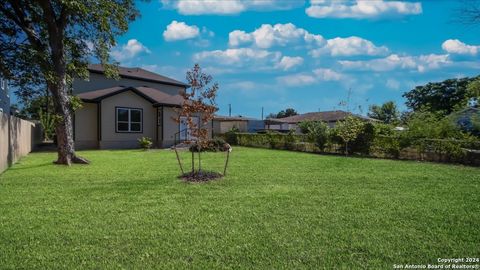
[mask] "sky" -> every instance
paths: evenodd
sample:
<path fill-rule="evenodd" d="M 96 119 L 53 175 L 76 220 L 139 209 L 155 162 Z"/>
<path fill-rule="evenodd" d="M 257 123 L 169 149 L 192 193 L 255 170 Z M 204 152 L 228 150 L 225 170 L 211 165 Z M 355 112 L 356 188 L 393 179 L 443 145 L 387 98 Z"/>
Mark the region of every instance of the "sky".
<path fill-rule="evenodd" d="M 435 0 L 425 1 L 398 1 L 360 0 L 354 1 L 308 0 L 153 0 L 136 4 L 142 16 L 131 24 L 127 33 L 118 38 L 118 45 L 111 51 L 111 56 L 123 66 L 141 67 L 185 82 L 185 72 L 197 63 L 220 84 L 217 100 L 219 114 L 227 115 L 231 103 L 232 114 L 260 118 L 263 106 L 265 115 L 291 107 L 301 113 L 341 109 L 347 109 L 366 115 L 369 105 L 394 100 L 401 110 L 406 110 L 403 93 L 417 86 L 428 82 L 480 74 L 480 27 L 468 26 L 457 22 L 458 10 L 464 2 Z M 347 100 L 347 106 L 340 104 Z"/>

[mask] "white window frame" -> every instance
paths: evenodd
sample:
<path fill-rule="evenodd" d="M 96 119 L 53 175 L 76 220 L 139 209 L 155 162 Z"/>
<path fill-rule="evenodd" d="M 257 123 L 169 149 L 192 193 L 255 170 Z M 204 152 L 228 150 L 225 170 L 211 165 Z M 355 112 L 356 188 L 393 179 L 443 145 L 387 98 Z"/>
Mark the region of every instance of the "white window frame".
<path fill-rule="evenodd" d="M 143 109 L 139 108 L 118 107 L 116 107 L 115 110 L 115 127 L 116 133 L 143 133 Z M 127 110 L 128 112 L 128 121 L 119 121 L 118 118 L 118 114 L 119 110 Z M 133 111 L 140 111 L 140 122 L 135 122 L 131 121 L 131 112 Z M 118 124 L 121 123 L 126 123 L 128 127 L 128 130 L 119 130 L 118 128 Z M 140 131 L 132 131 L 131 127 L 132 125 L 133 124 L 140 124 Z"/>

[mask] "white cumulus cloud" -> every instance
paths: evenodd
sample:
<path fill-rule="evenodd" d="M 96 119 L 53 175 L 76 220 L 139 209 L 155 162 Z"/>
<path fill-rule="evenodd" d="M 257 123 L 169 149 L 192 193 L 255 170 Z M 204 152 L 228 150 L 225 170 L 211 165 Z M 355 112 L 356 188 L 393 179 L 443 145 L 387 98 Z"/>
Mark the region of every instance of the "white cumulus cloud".
<path fill-rule="evenodd" d="M 315 84 L 316 80 L 314 76 L 309 74 L 292 74 L 294 75 L 289 75 L 278 77 L 277 80 L 279 82 L 283 85 L 290 86 L 301 86 Z"/>
<path fill-rule="evenodd" d="M 208 64 L 213 64 L 215 69 L 219 67 L 224 67 L 237 68 L 239 72 L 244 71 L 272 70 L 276 69 L 285 71 L 290 70 L 303 64 L 304 60 L 303 58 L 298 56 L 294 57 L 288 56 L 283 56 L 281 52 L 254 48 L 229 48 L 231 49 L 222 50 L 204 51 L 193 54 L 193 60 L 197 62 L 202 62 Z"/>
<path fill-rule="evenodd" d="M 331 0 L 311 0 L 311 6 L 306 9 L 306 14 L 311 17 L 318 18 L 353 18 L 357 19 L 372 18 L 376 18 L 390 16 L 395 16 L 416 15 L 422 13 L 422 6 L 420 2 L 398 1 L 368 0 L 345 1 Z"/>
<path fill-rule="evenodd" d="M 163 32 L 163 36 L 166 41 L 173 41 L 191 39 L 199 36 L 200 32 L 199 28 L 195 25 L 191 26 L 188 25 L 184 22 L 179 22 L 174 20 L 167 26 L 165 31 Z"/>
<path fill-rule="evenodd" d="M 345 77 L 341 74 L 331 69 L 324 68 L 320 68 L 308 73 L 300 73 L 289 75 L 277 77 L 277 81 L 283 85 L 296 87 L 301 86 L 310 85 L 324 81 L 339 81 Z"/>
<path fill-rule="evenodd" d="M 302 57 L 297 57 L 283 56 L 280 61 L 275 67 L 286 71 L 303 64 L 304 60 Z"/>
<path fill-rule="evenodd" d="M 229 35 L 229 46 L 238 46 L 245 44 L 253 43 L 257 47 L 266 49 L 275 46 L 282 46 L 305 43 L 305 42 L 320 45 L 324 43 L 324 38 L 320 35 L 311 34 L 305 29 L 296 27 L 293 23 L 288 23 L 284 24 L 277 24 L 273 25 L 269 24 L 264 24 L 254 31 L 249 33 L 239 30 L 232 31 Z"/>
<path fill-rule="evenodd" d="M 227 15 L 230 14 L 237 14 L 244 11 L 246 7 L 240 0 L 221 1 L 209 0 L 177 0 L 174 4 L 179 13 L 185 15 L 217 14 Z"/>
<path fill-rule="evenodd" d="M 129 60 L 133 58 L 141 53 L 150 53 L 150 50 L 142 44 L 142 43 L 135 39 L 130 39 L 127 43 L 119 48 L 112 50 L 111 55 L 115 60 L 121 62 L 127 60 Z"/>
<path fill-rule="evenodd" d="M 303 5 L 302 1 L 280 1 L 282 2 L 271 0 L 161 0 L 161 2 L 165 8 L 169 8 L 176 9 L 181 15 L 202 15 L 206 14 L 219 15 L 234 15 L 249 10 L 262 11 L 279 10 L 283 10 L 301 6 Z"/>
<path fill-rule="evenodd" d="M 205 51 L 197 53 L 193 55 L 194 61 L 203 61 L 210 62 L 221 65 L 244 66 L 248 64 L 269 64 L 275 64 L 280 60 L 281 56 L 281 52 L 272 52 L 265 50 L 256 49 L 248 48 L 236 48 L 232 49 L 223 50 Z"/>
<path fill-rule="evenodd" d="M 313 73 L 316 75 L 317 79 L 324 81 L 337 81 L 342 79 L 343 75 L 331 69 L 321 68 L 313 70 Z"/>
<path fill-rule="evenodd" d="M 380 55 L 384 55 L 388 53 L 388 48 L 384 46 L 377 46 L 370 41 L 356 36 L 351 36 L 353 37 L 341 38 L 339 37 L 327 40 L 326 46 L 311 50 L 310 53 L 313 57 L 318 57 L 323 54 L 327 53 L 333 56 L 343 56 L 366 55 L 373 56 Z"/>
<path fill-rule="evenodd" d="M 457 39 L 450 39 L 445 41 L 442 45 L 442 49 L 447 52 L 453 54 L 461 54 L 465 55 L 466 54 L 473 55 L 477 55 L 480 50 L 480 46 L 470 45 L 468 45 L 464 43 Z"/>
<path fill-rule="evenodd" d="M 416 70 L 420 72 L 423 72 L 427 70 L 436 69 L 441 67 L 445 65 L 452 64 L 447 55 L 442 55 L 432 54 L 416 56 L 400 56 L 396 54 L 392 54 L 384 58 L 370 60 L 348 61 L 339 61 L 343 68 L 351 70 L 370 70 L 379 72 L 388 71 L 399 69 Z"/>
<path fill-rule="evenodd" d="M 299 46 L 310 49 L 310 55 L 314 57 L 319 57 L 323 54 L 329 54 L 332 56 L 346 56 L 367 55 L 372 56 L 388 54 L 388 49 L 384 46 L 377 46 L 371 41 L 358 37 L 354 36 L 343 38 L 338 37 L 333 39 L 325 40 L 322 35 L 312 33 L 291 23 L 284 24 L 263 24 L 258 28 L 251 32 L 246 32 L 242 30 L 235 30 L 229 33 L 229 47 L 236 47 L 250 45 L 258 48 L 267 49 L 276 46 L 284 47 L 287 46 Z"/>

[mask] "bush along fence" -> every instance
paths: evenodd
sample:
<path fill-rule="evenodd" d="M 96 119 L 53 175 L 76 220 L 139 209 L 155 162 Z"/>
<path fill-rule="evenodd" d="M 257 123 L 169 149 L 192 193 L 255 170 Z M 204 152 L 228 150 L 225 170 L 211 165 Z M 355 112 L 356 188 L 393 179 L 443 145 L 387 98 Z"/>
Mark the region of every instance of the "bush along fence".
<path fill-rule="evenodd" d="M 395 159 L 416 160 L 454 163 L 458 163 L 475 166 L 480 166 L 480 142 L 476 141 L 432 139 L 405 139 L 398 136 L 386 136 L 379 135 L 359 137 L 350 143 L 347 154 L 371 157 Z M 339 139 L 334 136 L 321 149 L 310 139 L 308 135 L 301 135 L 292 133 L 286 134 L 274 133 L 258 134 L 229 132 L 221 136 L 228 142 L 233 145 L 264 148 L 277 149 L 316 153 L 337 154 L 345 155 L 345 148 L 343 144 L 339 143 Z"/>

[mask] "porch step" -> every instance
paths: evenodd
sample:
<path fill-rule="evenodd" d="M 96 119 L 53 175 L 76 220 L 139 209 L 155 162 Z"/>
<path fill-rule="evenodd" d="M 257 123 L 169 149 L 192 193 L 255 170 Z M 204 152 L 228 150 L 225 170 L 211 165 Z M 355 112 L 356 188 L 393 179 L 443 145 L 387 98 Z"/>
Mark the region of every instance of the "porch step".
<path fill-rule="evenodd" d="M 185 143 L 182 143 L 175 145 L 171 147 L 172 151 L 175 147 L 178 150 L 188 150 L 190 147 L 190 145 Z"/>

